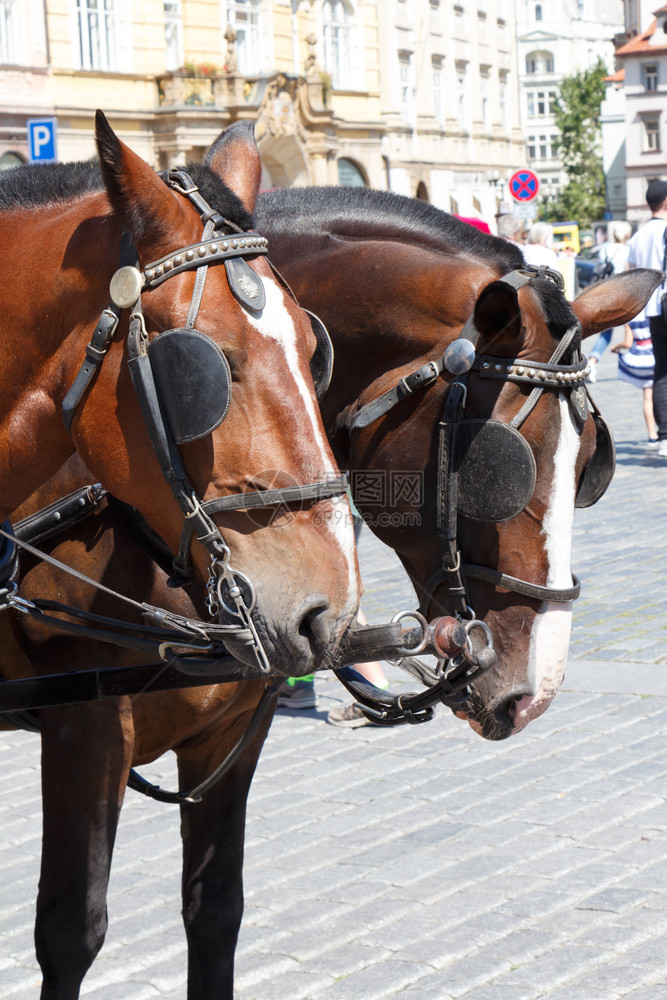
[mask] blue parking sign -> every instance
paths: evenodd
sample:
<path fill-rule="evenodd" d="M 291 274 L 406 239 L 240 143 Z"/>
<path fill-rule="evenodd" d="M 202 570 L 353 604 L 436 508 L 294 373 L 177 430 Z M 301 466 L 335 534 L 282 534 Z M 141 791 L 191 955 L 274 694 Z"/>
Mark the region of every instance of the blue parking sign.
<path fill-rule="evenodd" d="M 56 137 L 57 133 L 57 120 L 52 118 L 27 119 L 27 127 L 29 154 L 29 161 L 43 163 L 57 161 Z"/>

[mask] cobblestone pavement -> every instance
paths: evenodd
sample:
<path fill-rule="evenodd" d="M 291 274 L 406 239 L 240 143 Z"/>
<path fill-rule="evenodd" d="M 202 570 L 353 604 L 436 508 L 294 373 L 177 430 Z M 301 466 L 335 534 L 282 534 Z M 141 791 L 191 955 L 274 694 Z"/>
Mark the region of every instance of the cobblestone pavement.
<path fill-rule="evenodd" d="M 325 724 L 326 712 L 346 695 L 329 675 L 317 677 L 318 709 L 277 715 L 251 792 L 246 859 L 246 912 L 238 951 L 237 1000 L 537 1000 L 667 1000 L 667 778 L 666 580 L 667 462 L 647 453 L 639 392 L 615 380 L 615 358 L 607 352 L 594 393 L 618 440 L 618 470 L 610 492 L 597 507 L 576 514 L 574 565 L 582 580 L 566 682 L 548 712 L 519 736 L 499 744 L 487 744 L 443 709 L 429 726 L 343 731 Z M 186 955 L 179 910 L 179 820 L 175 809 L 127 794 L 109 892 L 110 929 L 106 945 L 86 981 L 83 995 L 98 1000 L 184 1000 Z M 0 997 L 4 1000 L 37 998 L 40 979 L 33 952 L 32 931 L 40 845 L 39 742 L 33 735 L 0 733 Z M 395 558 L 365 534 L 360 557 L 367 590 L 364 607 L 371 622 L 413 602 Z M 170 757 L 143 772 L 165 785 L 175 780 Z"/>

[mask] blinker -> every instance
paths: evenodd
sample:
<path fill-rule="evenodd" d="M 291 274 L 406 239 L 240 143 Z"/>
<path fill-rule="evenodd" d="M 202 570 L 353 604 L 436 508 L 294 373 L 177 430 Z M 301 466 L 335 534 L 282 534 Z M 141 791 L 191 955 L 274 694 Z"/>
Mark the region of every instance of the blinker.
<path fill-rule="evenodd" d="M 333 345 L 327 330 L 324 324 L 317 315 L 304 308 L 310 320 L 312 329 L 317 341 L 317 346 L 310 363 L 310 368 L 317 397 L 320 401 L 329 387 L 333 371 L 334 355 Z"/>
<path fill-rule="evenodd" d="M 137 268 L 133 266 L 123 266 L 116 271 L 110 280 L 110 296 L 113 303 L 120 309 L 127 309 L 133 306 L 140 296 L 143 284 L 143 277 Z"/>
<path fill-rule="evenodd" d="M 505 522 L 514 518 L 526 507 L 535 489 L 537 470 L 532 450 L 523 436 L 511 426 L 500 421 L 468 418 L 455 424 L 454 451 L 454 471 L 457 481 L 458 512 L 474 520 L 493 523 Z"/>
<path fill-rule="evenodd" d="M 231 399 L 231 372 L 225 355 L 212 339 L 194 329 L 181 328 L 165 331 L 158 335 L 148 346 L 147 352 L 161 407 L 175 442 L 180 445 L 205 437 L 220 425 L 228 412 Z"/>

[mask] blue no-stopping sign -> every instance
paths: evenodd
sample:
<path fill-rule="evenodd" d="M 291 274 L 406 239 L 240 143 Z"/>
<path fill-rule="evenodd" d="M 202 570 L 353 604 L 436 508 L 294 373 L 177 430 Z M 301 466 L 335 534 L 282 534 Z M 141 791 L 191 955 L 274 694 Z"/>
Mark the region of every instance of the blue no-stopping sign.
<path fill-rule="evenodd" d="M 27 131 L 30 162 L 38 162 L 42 163 L 53 162 L 57 161 L 57 120 L 53 118 L 41 118 L 39 119 L 28 119 L 27 124 Z"/>

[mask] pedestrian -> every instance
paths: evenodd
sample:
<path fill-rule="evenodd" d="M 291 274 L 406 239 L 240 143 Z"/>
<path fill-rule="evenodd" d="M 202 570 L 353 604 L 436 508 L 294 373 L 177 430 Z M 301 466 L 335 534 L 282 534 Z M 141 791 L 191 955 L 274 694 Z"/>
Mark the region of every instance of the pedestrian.
<path fill-rule="evenodd" d="M 625 326 L 625 338 L 623 343 L 614 345 L 611 350 L 618 355 L 618 369 L 617 378 L 643 390 L 643 411 L 648 433 L 648 446 L 652 451 L 658 447 L 657 429 L 653 413 L 653 398 L 654 358 L 648 320 L 643 311 L 635 319 Z"/>
<path fill-rule="evenodd" d="M 598 256 L 598 263 L 611 265 L 610 275 L 619 274 L 626 270 L 630 249 L 628 243 L 633 230 L 629 222 L 623 221 L 612 221 L 608 228 L 609 239 L 601 244 Z M 606 329 L 600 333 L 594 344 L 589 357 L 591 369 L 588 379 L 592 384 L 597 381 L 596 367 L 603 353 L 609 345 L 616 329 L 617 335 L 625 337 L 626 333 L 625 327 Z M 623 341 L 622 347 L 631 346 Z"/>
<path fill-rule="evenodd" d="M 665 233 L 667 229 L 667 180 L 654 180 L 649 183 L 646 194 L 646 200 L 652 217 L 629 241 L 628 268 L 651 268 L 662 271 L 667 258 L 667 246 L 665 242 Z M 657 430 L 658 443 L 657 452 L 661 458 L 667 458 L 667 322 L 662 315 L 662 298 L 666 291 L 664 281 L 651 296 L 645 308 L 645 315 L 648 319 L 654 357 L 653 400 L 653 412 Z"/>
<path fill-rule="evenodd" d="M 545 266 L 558 271 L 559 267 L 558 256 L 553 249 L 553 231 L 551 225 L 545 222 L 535 222 L 528 230 L 523 248 L 524 258 L 527 264 L 538 266 Z"/>
<path fill-rule="evenodd" d="M 497 227 L 497 235 L 507 241 L 523 247 L 523 238 L 524 220 L 513 214 L 503 214 L 498 218 Z"/>

